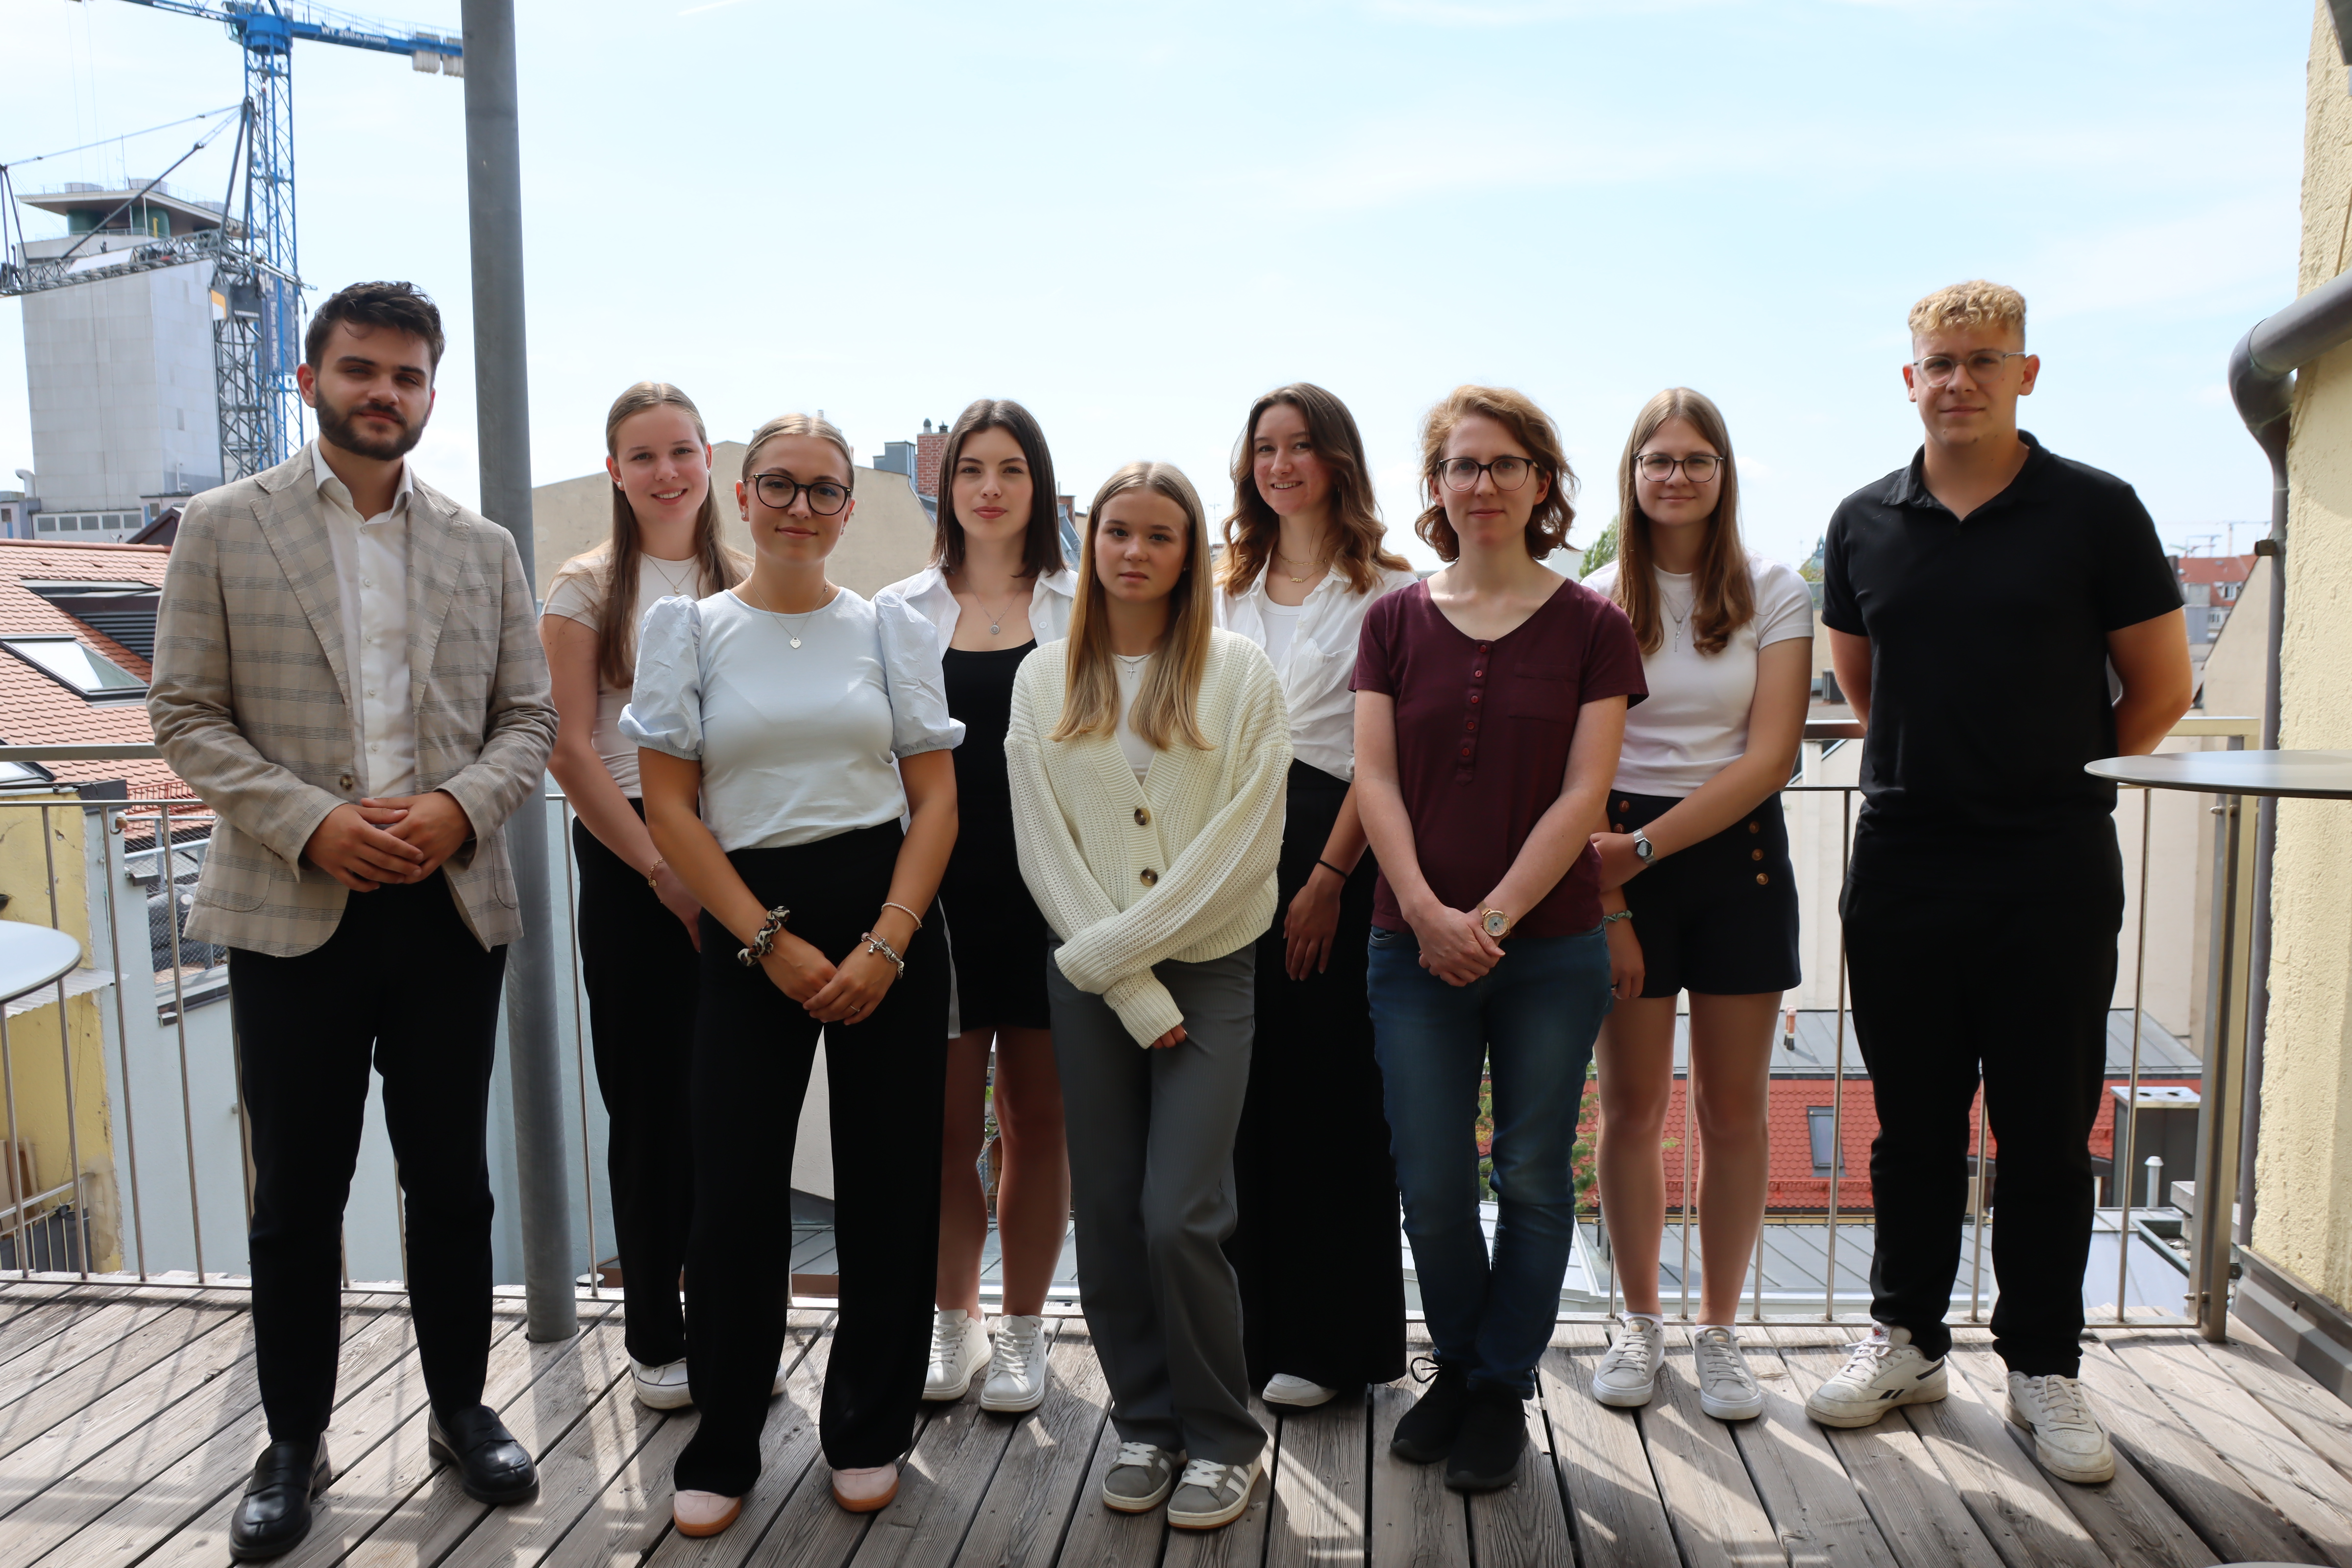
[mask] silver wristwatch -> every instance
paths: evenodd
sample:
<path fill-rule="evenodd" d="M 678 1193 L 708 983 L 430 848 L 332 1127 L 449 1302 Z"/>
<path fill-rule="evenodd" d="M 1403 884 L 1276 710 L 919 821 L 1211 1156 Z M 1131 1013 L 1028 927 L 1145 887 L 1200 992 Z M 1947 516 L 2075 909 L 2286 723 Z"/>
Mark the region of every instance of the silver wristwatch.
<path fill-rule="evenodd" d="M 1633 852 L 1638 859 L 1645 866 L 1652 862 L 1656 853 L 1654 846 L 1647 837 L 1644 828 L 1636 828 L 1632 836 Z"/>

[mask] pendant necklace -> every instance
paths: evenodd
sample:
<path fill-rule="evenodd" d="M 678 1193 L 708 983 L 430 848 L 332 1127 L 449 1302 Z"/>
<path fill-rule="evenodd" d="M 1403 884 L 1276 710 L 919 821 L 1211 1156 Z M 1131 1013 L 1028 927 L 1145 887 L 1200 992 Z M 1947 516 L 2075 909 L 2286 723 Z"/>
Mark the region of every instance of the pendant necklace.
<path fill-rule="evenodd" d="M 1682 646 L 1683 635 L 1692 606 L 1686 605 L 1678 614 L 1675 608 L 1672 600 L 1662 589 L 1659 595 L 1660 603 L 1675 625 L 1675 650 L 1679 651 Z"/>
<path fill-rule="evenodd" d="M 670 575 L 669 567 L 682 565 L 688 568 L 689 582 L 698 577 L 700 562 L 697 560 L 672 562 L 662 558 L 647 555 L 642 558 L 651 563 L 667 589 L 670 596 L 689 596 L 688 588 Z"/>
<path fill-rule="evenodd" d="M 981 601 L 975 591 L 974 598 L 990 618 L 989 634 L 993 637 L 1001 635 L 1001 624 L 1005 615 L 1009 613 L 1012 606 L 1019 602 L 1018 592 L 1003 610 L 990 610 L 984 601 Z"/>
<path fill-rule="evenodd" d="M 825 606 L 822 604 L 811 611 L 793 616 L 772 610 L 755 598 L 750 601 L 755 608 L 785 623 L 789 644 L 792 648 L 798 649 L 803 644 L 799 634 L 801 627 L 810 616 Z M 748 581 L 742 586 L 742 591 L 749 592 L 750 584 Z M 826 604 L 831 603 L 831 595 L 827 595 Z"/>
<path fill-rule="evenodd" d="M 1328 565 L 1318 567 L 1310 562 L 1308 571 L 1306 574 L 1285 574 L 1293 584 L 1303 584 L 1328 569 Z M 1276 547 L 1275 551 L 1276 559 L 1286 566 L 1296 564 Z"/>

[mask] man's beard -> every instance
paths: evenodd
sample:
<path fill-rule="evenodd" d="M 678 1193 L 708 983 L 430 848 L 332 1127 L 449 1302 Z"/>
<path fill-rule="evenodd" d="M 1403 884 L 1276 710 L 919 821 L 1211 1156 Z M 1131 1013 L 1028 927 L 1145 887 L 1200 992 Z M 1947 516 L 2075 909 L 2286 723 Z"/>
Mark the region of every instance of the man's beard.
<path fill-rule="evenodd" d="M 320 388 L 314 393 L 320 434 L 323 439 L 352 454 L 379 461 L 389 461 L 402 458 L 416 445 L 422 436 L 422 425 L 409 426 L 395 408 L 379 405 L 362 405 L 348 408 L 337 408 Z M 362 408 L 399 422 L 399 428 L 388 437 L 378 437 L 362 434 L 356 416 Z"/>

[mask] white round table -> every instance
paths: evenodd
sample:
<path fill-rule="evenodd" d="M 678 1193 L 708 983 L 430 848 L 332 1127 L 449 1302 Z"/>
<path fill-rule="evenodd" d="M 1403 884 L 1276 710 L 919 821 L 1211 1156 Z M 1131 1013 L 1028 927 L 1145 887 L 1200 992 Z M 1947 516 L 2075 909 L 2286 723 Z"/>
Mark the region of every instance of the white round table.
<path fill-rule="evenodd" d="M 9 1002 L 52 983 L 81 963 L 82 949 L 79 941 L 61 931 L 21 921 L 0 920 L 0 1003 Z"/>

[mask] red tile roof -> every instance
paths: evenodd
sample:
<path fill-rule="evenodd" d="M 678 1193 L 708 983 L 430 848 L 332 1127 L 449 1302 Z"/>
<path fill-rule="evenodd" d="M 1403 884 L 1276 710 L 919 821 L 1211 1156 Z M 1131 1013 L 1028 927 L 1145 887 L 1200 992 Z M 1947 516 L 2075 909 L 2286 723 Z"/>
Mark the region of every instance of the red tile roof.
<path fill-rule="evenodd" d="M 2251 554 L 2234 556 L 2184 556 L 2178 559 L 2179 579 L 2185 584 L 2239 583 L 2247 581 L 2256 557 Z"/>
<path fill-rule="evenodd" d="M 0 539 L 0 634 L 73 634 L 98 653 L 145 679 L 152 674 L 149 661 L 23 586 L 25 580 L 76 579 L 149 583 L 161 587 L 169 556 L 169 548 L 149 545 L 60 543 Z M 153 732 L 143 703 L 92 703 L 21 659 L 0 654 L 0 742 L 14 745 L 71 744 L 152 744 Z M 131 798 L 194 798 L 193 791 L 160 760 L 109 762 L 56 762 L 42 764 L 67 785 L 121 778 Z"/>

